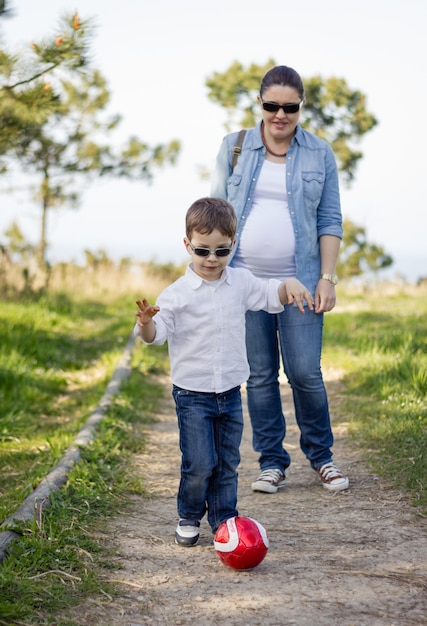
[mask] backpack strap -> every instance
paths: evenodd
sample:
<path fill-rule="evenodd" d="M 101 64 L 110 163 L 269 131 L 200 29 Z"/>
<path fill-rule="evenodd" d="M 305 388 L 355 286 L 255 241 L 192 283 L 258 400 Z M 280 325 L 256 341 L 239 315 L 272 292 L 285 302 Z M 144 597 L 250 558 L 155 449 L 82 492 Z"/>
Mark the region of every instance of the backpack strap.
<path fill-rule="evenodd" d="M 233 152 L 232 171 L 233 171 L 236 165 L 239 156 L 242 150 L 242 146 L 245 134 L 247 130 L 243 129 L 239 132 L 236 143 L 234 147 Z"/>

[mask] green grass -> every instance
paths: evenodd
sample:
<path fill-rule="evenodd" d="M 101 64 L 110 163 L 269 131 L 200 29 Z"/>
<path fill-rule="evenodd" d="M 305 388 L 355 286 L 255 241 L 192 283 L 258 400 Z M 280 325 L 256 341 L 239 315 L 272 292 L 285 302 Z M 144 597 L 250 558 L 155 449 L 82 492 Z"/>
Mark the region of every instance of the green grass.
<path fill-rule="evenodd" d="M 20 302 L 2 302 L 0 309 L 0 476 L 7 476 L 7 482 L 2 480 L 0 490 L 0 519 L 27 494 L 58 460 L 98 402 L 132 329 L 131 303 L 129 302 L 129 315 L 123 315 L 124 303 L 101 304 L 97 302 L 74 301 L 64 294 Z"/>
<path fill-rule="evenodd" d="M 346 311 L 326 315 L 324 345 L 324 360 L 344 370 L 345 399 L 340 408 L 342 419 L 348 419 L 350 435 L 374 470 L 402 490 L 421 515 L 427 514 L 427 494 L 426 489 L 427 461 L 427 310 L 425 291 L 415 297 L 411 297 L 409 305 L 406 294 L 369 303 L 369 310 L 355 310 L 351 307 Z"/>
<path fill-rule="evenodd" d="M 83 449 L 80 462 L 75 465 L 64 488 L 52 494 L 49 507 L 44 510 L 43 519 L 18 524 L 22 536 L 11 544 L 8 557 L 0 567 L 0 624 L 18 624 L 22 625 L 51 624 L 67 626 L 74 623 L 69 609 L 87 597 L 115 593 L 115 589 L 103 581 L 102 572 L 111 568 L 111 549 L 106 546 L 103 531 L 105 521 L 115 515 L 126 513 L 130 494 L 144 494 L 143 479 L 135 477 L 132 466 L 132 455 L 144 448 L 145 431 L 159 400 L 165 393 L 163 385 L 156 382 L 152 375 L 167 372 L 168 364 L 164 348 L 155 348 L 148 351 L 142 346 L 132 356 L 132 366 L 129 378 L 122 383 L 120 393 L 114 397 L 105 417 L 99 425 L 97 436 L 91 446 Z M 13 498 L 8 503 L 15 503 Z"/>

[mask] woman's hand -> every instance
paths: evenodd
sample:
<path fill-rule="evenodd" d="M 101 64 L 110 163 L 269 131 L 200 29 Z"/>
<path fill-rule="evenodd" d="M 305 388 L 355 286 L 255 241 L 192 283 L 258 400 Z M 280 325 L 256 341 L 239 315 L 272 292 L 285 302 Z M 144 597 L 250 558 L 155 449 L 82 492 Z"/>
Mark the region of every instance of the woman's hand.
<path fill-rule="evenodd" d="M 332 283 L 327 280 L 322 279 L 318 282 L 315 294 L 315 313 L 319 313 L 331 311 L 335 307 L 336 301 L 336 296 L 335 287 Z"/>

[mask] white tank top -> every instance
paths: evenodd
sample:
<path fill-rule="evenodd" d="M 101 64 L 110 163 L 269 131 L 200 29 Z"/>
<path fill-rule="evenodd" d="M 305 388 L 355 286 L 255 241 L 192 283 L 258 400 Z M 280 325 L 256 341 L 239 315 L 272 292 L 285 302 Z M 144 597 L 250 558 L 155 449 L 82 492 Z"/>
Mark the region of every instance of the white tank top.
<path fill-rule="evenodd" d="M 295 238 L 287 201 L 286 178 L 286 164 L 275 163 L 265 160 L 256 187 L 253 200 L 233 262 L 234 266 L 247 268 L 255 275 L 262 278 L 278 278 L 282 280 L 286 278 L 295 276 Z"/>

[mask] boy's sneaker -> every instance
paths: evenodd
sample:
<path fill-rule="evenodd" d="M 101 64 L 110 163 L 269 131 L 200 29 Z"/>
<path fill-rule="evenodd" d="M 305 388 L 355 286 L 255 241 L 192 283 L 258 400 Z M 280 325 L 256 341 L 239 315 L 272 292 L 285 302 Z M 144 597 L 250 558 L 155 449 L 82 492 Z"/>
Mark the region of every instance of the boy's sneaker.
<path fill-rule="evenodd" d="M 268 493 L 273 493 L 277 492 L 279 488 L 283 487 L 285 483 L 285 475 L 283 471 L 279 469 L 268 469 L 261 472 L 256 481 L 252 483 L 251 487 L 253 491 L 258 491 Z"/>
<path fill-rule="evenodd" d="M 199 537 L 199 532 L 200 522 L 196 520 L 180 519 L 177 526 L 175 533 L 175 542 L 179 545 L 189 547 L 196 545 L 198 541 Z"/>
<path fill-rule="evenodd" d="M 331 461 L 318 468 L 313 468 L 314 470 L 319 476 L 322 482 L 324 488 L 331 491 L 338 491 L 347 489 L 349 486 L 349 479 L 337 468 L 335 464 Z"/>

